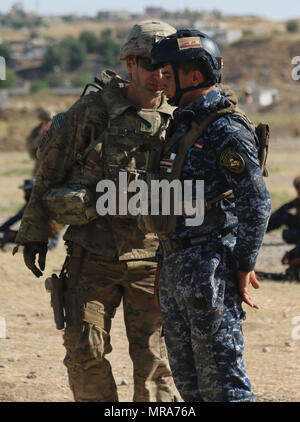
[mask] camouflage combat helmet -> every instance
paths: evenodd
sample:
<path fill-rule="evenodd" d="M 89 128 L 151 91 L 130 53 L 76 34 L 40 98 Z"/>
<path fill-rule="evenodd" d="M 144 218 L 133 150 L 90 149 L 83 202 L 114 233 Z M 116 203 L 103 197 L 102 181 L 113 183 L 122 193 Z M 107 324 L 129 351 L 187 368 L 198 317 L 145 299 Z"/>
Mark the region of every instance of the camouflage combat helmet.
<path fill-rule="evenodd" d="M 176 32 L 176 29 L 167 23 L 160 21 L 147 20 L 133 26 L 133 27 L 129 33 L 126 41 L 121 50 L 120 59 L 123 60 L 131 56 L 151 56 L 151 50 L 154 44 L 162 38 L 166 36 L 170 35 Z"/>
<path fill-rule="evenodd" d="M 42 119 L 50 121 L 51 120 L 52 120 L 50 113 L 45 109 L 41 107 L 36 110 L 37 117 Z"/>
<path fill-rule="evenodd" d="M 296 189 L 300 187 L 300 176 L 298 176 L 293 180 L 293 184 Z"/>
<path fill-rule="evenodd" d="M 25 191 L 28 190 L 32 190 L 33 187 L 35 182 L 35 178 L 31 178 L 33 179 L 28 179 L 24 180 L 24 183 L 23 184 L 19 186 L 19 188 L 25 190 Z"/>

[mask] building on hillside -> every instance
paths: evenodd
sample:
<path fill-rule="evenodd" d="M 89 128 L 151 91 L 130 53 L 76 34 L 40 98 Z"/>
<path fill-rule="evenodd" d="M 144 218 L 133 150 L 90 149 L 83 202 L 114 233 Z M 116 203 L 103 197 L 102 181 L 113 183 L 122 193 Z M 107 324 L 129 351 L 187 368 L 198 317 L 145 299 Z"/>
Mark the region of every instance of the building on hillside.
<path fill-rule="evenodd" d="M 145 16 L 148 17 L 152 17 L 161 18 L 165 13 L 166 12 L 165 9 L 158 7 L 147 7 L 145 10 Z"/>
<path fill-rule="evenodd" d="M 111 11 L 109 10 L 107 11 L 102 11 L 100 12 L 102 21 L 103 20 L 109 20 L 115 21 L 122 20 L 126 20 L 130 19 L 131 15 L 132 14 L 128 11 L 124 10 L 115 10 Z"/>
<path fill-rule="evenodd" d="M 265 107 L 273 104 L 278 102 L 279 100 L 279 93 L 277 89 L 264 89 L 256 92 L 255 92 L 253 96 L 254 102 L 263 107 Z"/>
<path fill-rule="evenodd" d="M 228 29 L 226 23 L 222 23 L 216 24 L 199 20 L 194 22 L 193 27 L 203 32 L 213 39 L 217 43 L 221 45 L 228 44 L 235 42 L 242 38 L 244 32 L 240 29 Z"/>
<path fill-rule="evenodd" d="M 43 60 L 45 54 L 47 49 L 48 44 L 46 40 L 42 38 L 37 38 L 39 39 L 34 39 L 30 41 L 20 42 L 15 42 L 11 44 L 11 52 L 12 50 L 11 58 L 14 60 Z"/>
<path fill-rule="evenodd" d="M 43 16 L 43 21 L 45 26 L 59 25 L 66 24 L 66 23 L 62 18 L 61 16 L 53 15 L 47 15 Z"/>
<path fill-rule="evenodd" d="M 279 102 L 280 98 L 278 89 L 271 88 L 261 89 L 257 89 L 254 81 L 251 81 L 249 87 L 244 90 L 244 95 L 241 99 L 241 103 L 253 108 L 260 107 L 266 107 Z"/>

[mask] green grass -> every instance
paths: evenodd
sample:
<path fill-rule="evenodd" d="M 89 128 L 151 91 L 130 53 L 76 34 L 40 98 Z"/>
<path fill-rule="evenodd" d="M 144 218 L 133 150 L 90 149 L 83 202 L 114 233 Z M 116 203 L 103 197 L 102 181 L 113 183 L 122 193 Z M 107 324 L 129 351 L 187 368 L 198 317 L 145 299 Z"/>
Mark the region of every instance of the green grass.
<path fill-rule="evenodd" d="M 273 175 L 276 174 L 280 174 L 283 170 L 283 168 L 281 167 L 275 167 L 267 166 L 268 173 Z M 286 168 L 285 170 L 287 170 Z"/>
<path fill-rule="evenodd" d="M 20 167 L 16 168 L 10 168 L 0 171 L 0 176 L 22 176 L 30 178 L 31 176 L 31 171 L 32 171 L 31 167 Z"/>
<path fill-rule="evenodd" d="M 4 205 L 0 203 L 0 215 L 3 216 L 12 216 L 18 212 L 24 204 L 24 202 L 10 202 Z"/>
<path fill-rule="evenodd" d="M 272 211 L 273 211 L 283 204 L 287 202 L 292 200 L 295 196 L 296 195 L 292 196 L 287 193 L 287 191 L 284 191 L 269 189 L 272 201 Z"/>
<path fill-rule="evenodd" d="M 300 128 L 299 117 L 299 110 L 287 110 L 285 111 L 276 112 L 272 111 L 268 112 L 249 113 L 249 117 L 256 125 L 260 122 L 264 122 L 270 126 L 271 137 L 273 132 L 276 136 L 276 130 L 283 130 L 293 128 Z"/>

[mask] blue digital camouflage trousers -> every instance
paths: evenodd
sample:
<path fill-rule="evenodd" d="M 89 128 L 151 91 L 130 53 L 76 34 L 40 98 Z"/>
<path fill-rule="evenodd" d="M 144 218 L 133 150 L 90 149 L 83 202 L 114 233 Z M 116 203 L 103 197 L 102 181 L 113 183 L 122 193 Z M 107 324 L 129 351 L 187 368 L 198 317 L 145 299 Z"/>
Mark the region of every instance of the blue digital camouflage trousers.
<path fill-rule="evenodd" d="M 201 245 L 175 252 L 164 258 L 160 279 L 159 295 L 161 308 L 163 316 L 164 330 L 170 365 L 176 386 L 184 401 L 189 402 L 207 402 L 256 401 L 245 368 L 243 359 L 244 343 L 241 322 L 245 315 L 242 308 L 230 249 L 219 241 L 214 241 L 202 246 Z"/>

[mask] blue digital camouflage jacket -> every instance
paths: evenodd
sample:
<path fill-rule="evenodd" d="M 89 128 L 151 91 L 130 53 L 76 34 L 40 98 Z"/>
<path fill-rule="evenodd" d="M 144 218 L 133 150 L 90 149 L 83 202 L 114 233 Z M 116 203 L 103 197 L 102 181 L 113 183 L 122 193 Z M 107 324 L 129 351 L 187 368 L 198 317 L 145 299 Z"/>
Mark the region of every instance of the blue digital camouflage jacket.
<path fill-rule="evenodd" d="M 170 239 L 195 237 L 215 233 L 221 233 L 229 230 L 234 234 L 233 245 L 233 252 L 237 269 L 248 272 L 254 269 L 258 253 L 261 246 L 271 208 L 271 199 L 261 172 L 258 156 L 259 142 L 255 134 L 249 125 L 242 117 L 235 115 L 227 115 L 221 117 L 209 125 L 204 134 L 188 152 L 186 157 L 181 176 L 181 180 L 204 180 L 205 201 L 209 200 L 228 190 L 232 190 L 234 194 L 234 199 L 224 199 L 216 203 L 205 215 L 203 223 L 199 226 L 190 227 L 186 226 L 184 217 L 179 217 L 177 221 L 176 233 L 167 234 Z M 174 113 L 175 123 L 177 120 L 176 131 L 186 132 L 193 118 L 203 118 L 213 110 L 223 108 L 228 99 L 216 88 L 183 109 L 179 109 Z"/>

